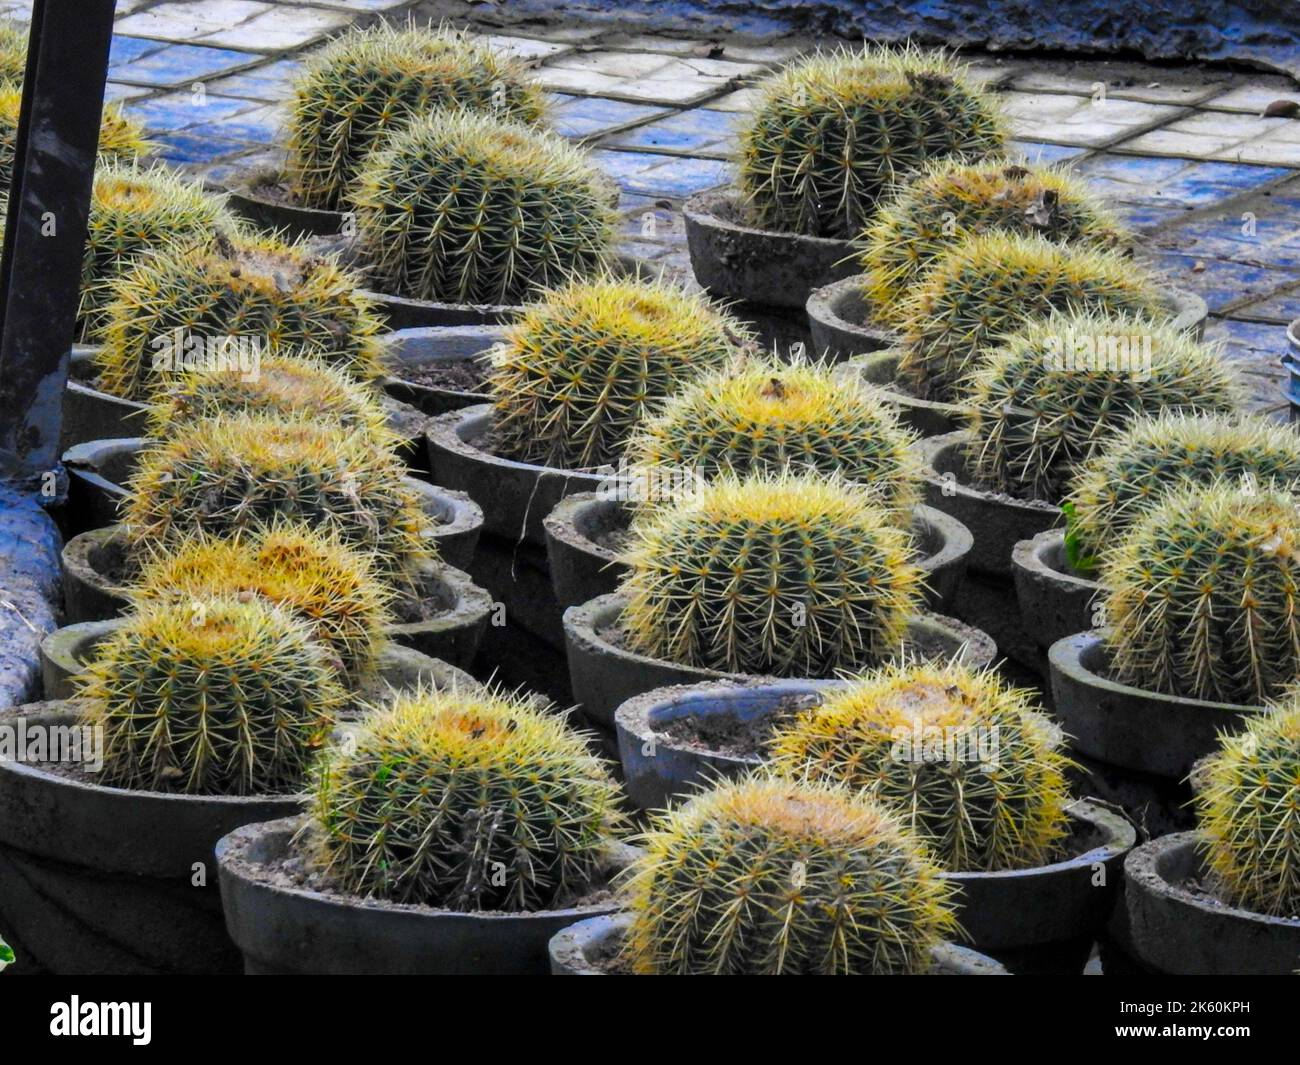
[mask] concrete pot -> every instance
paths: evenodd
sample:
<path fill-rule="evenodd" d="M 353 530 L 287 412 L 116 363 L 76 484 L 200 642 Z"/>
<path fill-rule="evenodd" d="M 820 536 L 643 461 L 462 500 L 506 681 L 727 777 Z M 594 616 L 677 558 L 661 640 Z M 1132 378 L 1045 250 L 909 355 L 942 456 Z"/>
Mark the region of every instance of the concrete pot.
<path fill-rule="evenodd" d="M 565 610 L 563 622 L 573 693 L 589 722 L 607 733 L 612 732 L 616 708 L 632 697 L 665 686 L 722 680 L 751 681 L 754 675 L 727 673 L 659 660 L 627 650 L 609 641 L 608 633 L 616 626 L 627 601 L 621 594 L 610 594 Z M 997 649 L 985 634 L 944 615 L 924 613 L 913 616 L 904 648 L 918 639 L 940 646 L 945 656 L 960 656 L 961 660 L 976 668 L 990 665 Z"/>
<path fill-rule="evenodd" d="M 462 669 L 408 647 L 391 642 L 381 650 L 375 676 L 362 684 L 356 695 L 367 700 L 381 698 L 388 689 L 405 690 L 424 685 L 439 690 L 472 688 L 478 683 Z M 63 626 L 45 637 L 39 646 L 45 697 L 49 699 L 72 699 L 76 693 L 74 678 L 91 658 L 95 648 L 122 624 L 121 618 Z"/>
<path fill-rule="evenodd" d="M 812 290 L 855 271 L 854 244 L 850 241 L 763 230 L 743 224 L 738 194 L 728 189 L 696 193 L 686 201 L 683 209 L 689 253 L 696 280 L 713 294 L 774 307 L 803 308 Z"/>
<path fill-rule="evenodd" d="M 1107 679 L 1108 655 L 1099 632 L 1085 632 L 1059 639 L 1049 650 L 1051 686 L 1057 714 L 1072 743 L 1082 754 L 1112 766 L 1181 782 L 1187 776 L 1197 760 L 1218 748 L 1218 733 L 1238 731 L 1245 720 L 1263 708 L 1191 699 L 1136 688 Z"/>
<path fill-rule="evenodd" d="M 252 176 L 249 180 L 228 192 L 227 205 L 237 215 L 261 229 L 282 232 L 289 240 L 320 236 L 338 236 L 343 234 L 347 217 L 345 212 L 305 207 L 291 202 L 283 195 L 275 195 L 269 189 L 283 179 L 280 175 L 269 173 Z"/>
<path fill-rule="evenodd" d="M 1044 650 L 1064 637 L 1093 628 L 1094 602 L 1101 589 L 1096 581 L 1077 575 L 1066 559 L 1063 529 L 1055 528 L 1017 543 L 1012 553 L 1012 572 L 1023 627 Z"/>
<path fill-rule="evenodd" d="M 968 430 L 919 440 L 915 446 L 926 468 L 924 498 L 927 505 L 951 515 L 967 527 L 975 539 L 967 562 L 971 570 L 1004 579 L 1012 577 L 1011 556 L 1016 544 L 1056 525 L 1062 519 L 1059 506 L 1037 501 L 1021 501 L 971 486 L 966 450 L 973 437 Z"/>
<path fill-rule="evenodd" d="M 863 291 L 864 274 L 847 277 L 815 290 L 807 297 L 806 307 L 813 344 L 813 354 L 838 362 L 855 356 L 895 347 L 900 339 L 896 330 L 875 323 Z"/>
<path fill-rule="evenodd" d="M 1294 975 L 1300 955 L 1300 919 L 1268 916 L 1225 904 L 1190 886 L 1203 881 L 1206 870 L 1197 848 L 1197 833 L 1184 832 L 1155 839 L 1136 848 L 1125 861 L 1125 886 L 1130 946 L 1139 962 L 1160 975 Z"/>
<path fill-rule="evenodd" d="M 631 922 L 631 915 L 621 911 L 610 914 L 588 918 L 557 932 L 550 941 L 548 948 L 552 975 L 612 975 L 605 962 L 618 956 Z M 943 943 L 932 950 L 933 967 L 926 975 L 1010 975 L 999 963 L 973 950 L 950 943 Z"/>
<path fill-rule="evenodd" d="M 633 509 L 624 501 L 603 498 L 595 493 L 576 493 L 562 499 L 544 520 L 548 563 L 561 610 L 616 590 L 627 571 L 611 550 L 592 538 L 629 527 Z M 912 530 L 917 539 L 920 556 L 917 560 L 927 582 L 926 606 L 943 612 L 952 605 L 966 571 L 965 561 L 973 540 L 970 533 L 957 520 L 930 507 L 919 506 L 914 510 Z"/>
<path fill-rule="evenodd" d="M 465 492 L 483 508 L 486 532 L 514 543 L 520 542 L 545 547 L 544 519 L 564 496 L 575 492 L 596 490 L 606 478 L 599 474 L 545 467 L 498 457 L 482 447 L 492 428 L 492 407 L 487 403 L 444 414 L 433 421 L 427 434 L 430 464 L 439 483 Z"/>
<path fill-rule="evenodd" d="M 242 824 L 296 814 L 300 800 L 290 795 L 237 797 L 176 795 L 105 787 L 18 761 L 0 761 L 0 923 L 27 968 L 59 974 L 232 974 L 240 972 L 240 954 L 226 936 L 213 859 L 217 840 Z M 48 701 L 0 712 L 0 725 L 53 728 L 76 724 L 75 704 Z"/>
<path fill-rule="evenodd" d="M 469 325 L 438 328 L 434 327 L 401 329 L 385 337 L 384 359 L 388 372 L 382 383 L 386 394 L 431 416 L 435 416 L 485 402 L 483 393 L 436 387 L 406 379 L 406 375 L 412 368 L 451 367 L 469 363 L 480 357 L 503 338 L 503 329 L 489 325 Z"/>
<path fill-rule="evenodd" d="M 236 829 L 216 844 L 227 929 L 243 953 L 245 974 L 412 975 L 544 975 L 548 968 L 547 944 L 557 931 L 585 918 L 613 912 L 617 904 L 611 896 L 603 903 L 527 913 L 446 911 L 418 905 L 389 903 L 298 887 L 268 873 L 268 864 L 283 859 L 303 819 L 287 817 Z M 628 864 L 629 848 L 611 848 L 610 874 Z"/>
<path fill-rule="evenodd" d="M 133 473 L 144 440 L 137 437 L 99 440 L 76 446 L 63 454 L 63 461 L 69 472 L 69 537 L 115 525 L 120 505 L 127 495 L 124 485 Z M 469 568 L 483 525 L 483 513 L 468 495 L 407 476 L 404 483 L 419 496 L 421 510 L 436 520 L 426 534 L 442 560 L 458 568 Z"/>
<path fill-rule="evenodd" d="M 920 399 L 900 390 L 896 383 L 901 348 L 887 347 L 869 353 L 850 357 L 835 369 L 838 374 L 852 375 L 864 383 L 877 387 L 886 401 L 895 409 L 901 421 L 924 437 L 934 437 L 954 432 L 963 426 L 965 408 L 956 404 Z"/>

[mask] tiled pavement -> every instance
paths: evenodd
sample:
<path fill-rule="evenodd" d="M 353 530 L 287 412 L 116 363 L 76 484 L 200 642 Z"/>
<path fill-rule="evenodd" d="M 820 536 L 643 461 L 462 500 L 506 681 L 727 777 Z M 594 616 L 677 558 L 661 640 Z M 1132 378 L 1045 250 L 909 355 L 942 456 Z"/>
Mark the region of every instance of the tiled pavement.
<path fill-rule="evenodd" d="M 1277 359 L 1285 344 L 1285 322 L 1300 316 L 1300 87 L 1285 77 L 1221 69 L 1082 60 L 1008 58 L 969 55 L 974 74 L 1002 94 L 1021 152 L 1033 159 L 1075 167 L 1146 236 L 1145 250 L 1176 284 L 1202 293 L 1215 316 L 1209 332 L 1242 369 L 1257 407 L 1282 413 Z M 624 189 L 627 251 L 678 268 L 687 264 L 679 207 L 685 196 L 726 181 L 731 130 L 752 101 L 752 84 L 765 70 L 817 44 L 812 40 L 705 41 L 617 31 L 605 26 L 532 27 L 526 34 L 479 27 L 497 46 L 527 59 L 553 95 L 555 124 L 564 135 L 587 145 Z M 219 184 L 252 167 L 275 165 L 283 100 L 302 55 L 348 23 L 381 17 L 423 17 L 438 6 L 405 0 L 314 0 L 309 4 L 256 0 L 120 0 L 108 93 L 145 121 L 164 158 Z M 31 0 L 0 0 L 0 12 L 24 16 Z M 1259 117 L 1270 104 L 1277 117 Z"/>

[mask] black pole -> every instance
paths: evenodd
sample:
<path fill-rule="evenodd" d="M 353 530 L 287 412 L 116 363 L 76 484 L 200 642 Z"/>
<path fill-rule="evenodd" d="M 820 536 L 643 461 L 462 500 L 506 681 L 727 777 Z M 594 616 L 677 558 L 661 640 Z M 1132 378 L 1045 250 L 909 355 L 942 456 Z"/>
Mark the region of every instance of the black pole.
<path fill-rule="evenodd" d="M 0 480 L 29 484 L 57 467 L 63 398 L 74 331 L 86 233 L 116 0 L 35 0 L 0 269 Z"/>

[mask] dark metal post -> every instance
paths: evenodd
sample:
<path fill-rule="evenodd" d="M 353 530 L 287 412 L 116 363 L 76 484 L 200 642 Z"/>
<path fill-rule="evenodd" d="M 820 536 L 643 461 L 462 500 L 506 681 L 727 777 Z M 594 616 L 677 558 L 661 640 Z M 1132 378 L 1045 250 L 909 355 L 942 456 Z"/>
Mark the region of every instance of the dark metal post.
<path fill-rule="evenodd" d="M 0 270 L 0 480 L 29 484 L 57 466 L 63 400 L 76 315 L 89 208 L 116 0 L 35 0 Z"/>

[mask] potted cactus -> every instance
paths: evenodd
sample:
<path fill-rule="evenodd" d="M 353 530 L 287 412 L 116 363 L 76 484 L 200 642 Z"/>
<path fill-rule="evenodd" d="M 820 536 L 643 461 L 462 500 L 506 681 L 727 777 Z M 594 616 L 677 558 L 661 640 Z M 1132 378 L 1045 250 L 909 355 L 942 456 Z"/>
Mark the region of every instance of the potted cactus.
<path fill-rule="evenodd" d="M 232 207 L 260 227 L 306 235 L 348 234 L 349 192 L 369 151 L 411 119 L 450 105 L 535 123 L 543 118 L 546 103 L 542 91 L 527 76 L 522 64 L 495 51 L 488 44 L 449 27 L 379 25 L 346 31 L 311 56 L 294 82 L 286 132 L 287 155 L 283 173 L 259 173 L 231 194 Z"/>
<path fill-rule="evenodd" d="M 240 824 L 293 814 L 309 762 L 351 700 L 328 650 L 304 619 L 261 597 L 222 596 L 192 601 L 157 600 L 100 638 L 74 698 L 4 710 L 4 724 L 47 741 L 0 765 L 0 862 L 6 870 L 6 890 L 0 898 L 0 923 L 20 936 L 23 958 L 36 969 L 68 974 L 238 972 L 239 955 L 225 935 L 212 851 L 219 838 Z"/>
<path fill-rule="evenodd" d="M 491 349 L 505 338 L 503 328 L 489 325 L 401 328 L 385 336 L 383 356 L 385 375 L 382 385 L 386 394 L 398 402 L 409 405 L 427 415 L 433 416 L 481 404 L 489 398 L 487 390 Z"/>
<path fill-rule="evenodd" d="M 862 233 L 859 261 L 865 272 L 835 282 L 810 294 L 806 305 L 814 350 L 838 361 L 898 345 L 905 322 L 902 310 L 912 289 L 942 254 L 970 235 L 993 233 L 1036 234 L 1054 243 L 1109 249 L 1127 247 L 1133 239 L 1087 189 L 1086 183 L 1066 172 L 994 159 L 972 162 L 962 158 L 940 158 L 898 189 L 881 207 Z"/>
<path fill-rule="evenodd" d="M 1293 693 L 1234 735 L 1227 735 L 1193 775 L 1198 830 L 1164 836 L 1138 847 L 1125 861 L 1126 892 L 1131 939 L 1138 961 L 1154 972 L 1172 974 L 1293 975 L 1300 949 L 1300 864 L 1296 852 L 1300 829 L 1300 708 Z"/>
<path fill-rule="evenodd" d="M 612 911 L 608 879 L 628 858 L 618 842 L 617 787 L 577 733 L 534 697 L 481 689 L 469 694 L 413 693 L 368 716 L 347 742 L 326 748 L 317 767 L 308 816 L 251 825 L 233 832 L 218 845 L 222 893 L 230 935 L 242 950 L 247 973 L 412 974 L 545 973 L 548 941 L 557 930 L 579 919 Z"/>
<path fill-rule="evenodd" d="M 961 67 L 942 55 L 908 48 L 868 47 L 816 55 L 793 64 L 763 85 L 760 100 L 740 132 L 735 188 L 698 193 L 684 207 L 689 251 L 697 280 L 715 294 L 779 308 L 802 308 L 811 291 L 852 271 L 853 245 L 892 182 L 923 167 L 928 160 L 957 155 L 980 157 L 1001 151 L 1005 135 L 994 102 L 967 80 Z"/>
<path fill-rule="evenodd" d="M 1064 502 L 1068 526 L 1051 529 L 1016 544 L 1011 560 L 1023 624 L 1044 650 L 1063 637 L 1092 629 L 1100 590 L 1095 567 L 1105 548 L 1121 539 L 1133 522 L 1171 490 L 1229 480 L 1266 489 L 1294 492 L 1300 485 L 1300 436 L 1292 428 L 1258 417 L 1235 417 L 1174 411 L 1143 418 L 1106 440 L 1091 456 L 1077 467 Z"/>
<path fill-rule="evenodd" d="M 867 490 L 828 475 L 758 472 L 743 480 L 726 474 L 691 496 L 654 509 L 636 526 L 623 558 L 631 571 L 618 592 L 566 610 L 563 622 L 573 690 L 588 720 L 609 733 L 616 708 L 630 697 L 667 684 L 758 675 L 825 678 L 839 670 L 864 668 L 902 653 L 948 657 L 959 654 L 978 666 L 989 663 L 995 648 L 984 634 L 922 609 L 922 573 L 915 564 L 909 536 Z"/>

